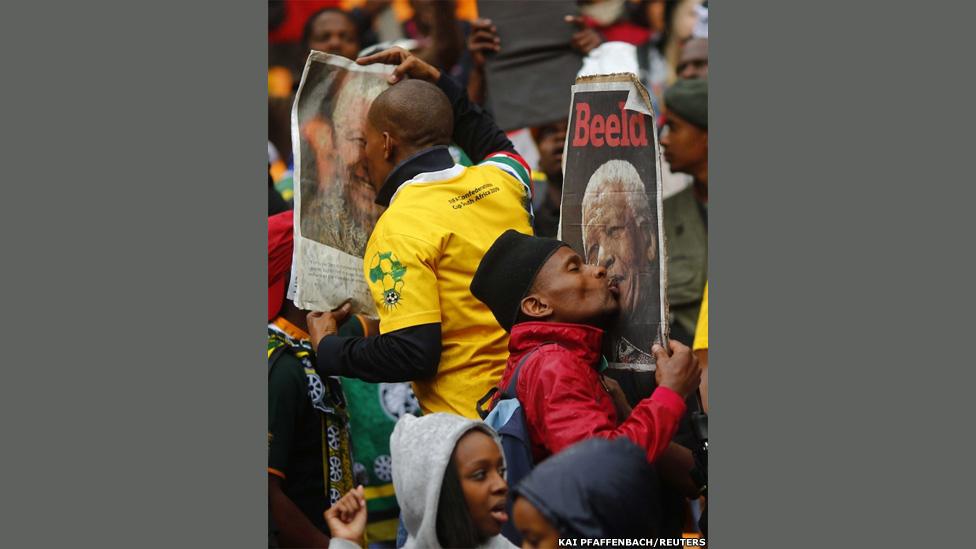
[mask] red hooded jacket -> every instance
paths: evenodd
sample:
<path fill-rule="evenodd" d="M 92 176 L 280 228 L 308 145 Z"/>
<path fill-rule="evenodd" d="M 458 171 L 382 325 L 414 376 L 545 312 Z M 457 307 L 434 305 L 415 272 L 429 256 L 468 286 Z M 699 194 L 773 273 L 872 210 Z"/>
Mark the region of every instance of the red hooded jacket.
<path fill-rule="evenodd" d="M 669 444 L 686 409 L 684 401 L 676 392 L 664 387 L 657 387 L 651 396 L 638 403 L 626 420 L 619 424 L 612 399 L 602 386 L 597 369 L 600 363 L 603 330 L 585 325 L 547 322 L 523 322 L 512 327 L 509 345 L 510 356 L 499 389 L 506 387 L 515 367 L 526 354 L 537 348 L 521 367 L 516 392 L 525 413 L 536 463 L 579 441 L 594 437 L 613 438 L 626 437 L 645 450 L 648 461 L 653 462 Z"/>

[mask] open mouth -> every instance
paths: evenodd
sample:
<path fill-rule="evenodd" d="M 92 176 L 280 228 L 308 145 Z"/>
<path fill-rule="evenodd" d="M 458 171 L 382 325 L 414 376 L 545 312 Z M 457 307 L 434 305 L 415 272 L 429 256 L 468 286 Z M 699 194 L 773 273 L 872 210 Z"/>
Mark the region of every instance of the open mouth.
<path fill-rule="evenodd" d="M 608 290 L 615 298 L 619 298 L 620 291 L 619 286 L 620 278 L 615 276 L 609 279 L 608 284 Z"/>
<path fill-rule="evenodd" d="M 503 501 L 493 507 L 492 508 L 490 514 L 493 519 L 500 523 L 504 523 L 508 521 L 509 517 L 505 509 L 505 502 Z"/>

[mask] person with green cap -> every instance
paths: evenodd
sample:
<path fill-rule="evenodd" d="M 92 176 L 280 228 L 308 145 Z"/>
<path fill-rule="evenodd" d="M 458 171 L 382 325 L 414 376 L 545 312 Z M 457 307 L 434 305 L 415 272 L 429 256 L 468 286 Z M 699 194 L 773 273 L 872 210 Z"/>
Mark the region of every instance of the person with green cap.
<path fill-rule="evenodd" d="M 708 102 L 707 79 L 687 79 L 678 81 L 665 92 L 666 120 L 660 140 L 665 158 L 673 172 L 687 173 L 693 177 L 693 185 L 664 201 L 664 225 L 668 255 L 668 295 L 671 314 L 671 337 L 688 343 L 692 341 L 707 275 L 707 212 L 708 190 Z"/>

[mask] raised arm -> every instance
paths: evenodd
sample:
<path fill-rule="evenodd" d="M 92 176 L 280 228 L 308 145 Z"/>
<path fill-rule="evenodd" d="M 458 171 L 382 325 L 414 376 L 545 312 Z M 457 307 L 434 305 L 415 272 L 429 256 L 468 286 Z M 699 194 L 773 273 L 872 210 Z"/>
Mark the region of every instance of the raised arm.
<path fill-rule="evenodd" d="M 655 461 L 667 447 L 677 428 L 681 417 L 685 410 L 685 405 L 680 396 L 668 389 L 660 387 L 648 398 L 640 402 L 622 423 L 615 425 L 614 417 L 596 401 L 595 392 L 604 390 L 599 385 L 593 387 L 584 380 L 562 375 L 556 370 L 544 368 L 533 369 L 537 373 L 526 380 L 526 400 L 538 403 L 535 407 L 535 416 L 529 420 L 537 424 L 537 431 L 543 438 L 542 442 L 549 452 L 556 453 L 580 441 L 594 437 L 613 438 L 626 437 L 644 449 L 649 462 Z"/>
<path fill-rule="evenodd" d="M 700 369 L 689 348 L 673 340 L 671 344 L 672 356 L 659 346 L 653 346 L 657 363 L 657 388 L 651 396 L 639 402 L 632 410 L 627 418 L 617 425 L 612 414 L 597 402 L 596 393 L 604 390 L 601 385 L 592 383 L 581 377 L 566 375 L 565 369 L 544 367 L 540 364 L 528 370 L 525 383 L 525 401 L 535 403 L 531 420 L 549 452 L 556 453 L 579 441 L 598 436 L 608 438 L 626 437 L 645 449 L 649 463 L 653 462 L 667 450 L 686 409 L 684 398 L 697 388 Z"/>
<path fill-rule="evenodd" d="M 426 46 L 417 51 L 416 55 L 428 63 L 445 70 L 450 70 L 458 61 L 463 42 L 455 13 L 455 3 L 441 0 L 425 0 L 414 3 L 416 15 L 425 18 L 429 26 L 428 42 Z"/>

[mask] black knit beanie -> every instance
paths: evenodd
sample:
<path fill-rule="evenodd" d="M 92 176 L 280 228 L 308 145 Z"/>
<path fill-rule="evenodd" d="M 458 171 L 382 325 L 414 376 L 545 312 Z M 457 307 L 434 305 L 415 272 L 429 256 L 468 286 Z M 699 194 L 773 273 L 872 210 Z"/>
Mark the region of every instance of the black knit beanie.
<path fill-rule="evenodd" d="M 707 80 L 701 79 L 683 79 L 676 82 L 665 91 L 664 100 L 667 110 L 675 113 L 681 118 L 702 129 L 708 130 L 708 91 Z"/>
<path fill-rule="evenodd" d="M 531 288 L 537 274 L 549 258 L 560 248 L 568 244 L 555 239 L 531 236 L 509 229 L 497 238 L 482 259 L 472 281 L 470 288 L 473 295 L 487 305 L 502 328 L 510 332 L 520 310 L 521 301 Z"/>

